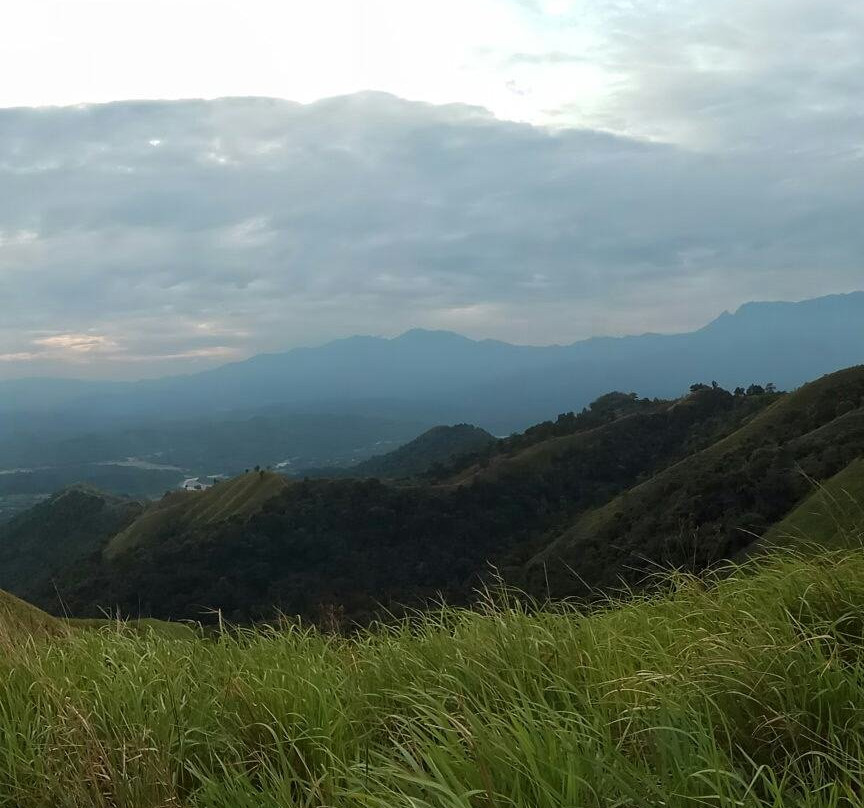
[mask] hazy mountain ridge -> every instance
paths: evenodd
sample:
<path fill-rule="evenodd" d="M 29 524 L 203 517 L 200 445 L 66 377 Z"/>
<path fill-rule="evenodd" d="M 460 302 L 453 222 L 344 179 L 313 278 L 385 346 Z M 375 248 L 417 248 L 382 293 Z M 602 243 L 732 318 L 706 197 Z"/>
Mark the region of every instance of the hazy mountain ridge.
<path fill-rule="evenodd" d="M 445 422 L 470 422 L 499 433 L 522 429 L 551 413 L 577 409 L 611 389 L 635 389 L 648 396 L 674 396 L 695 379 L 710 376 L 728 388 L 758 380 L 791 389 L 816 376 L 856 364 L 864 358 L 864 291 L 792 303 L 749 303 L 692 333 L 594 338 L 563 346 L 520 346 L 492 340 L 474 340 L 449 332 L 414 330 L 395 338 L 351 337 L 314 348 L 299 348 L 283 353 L 262 355 L 197 374 L 111 386 L 92 382 L 92 394 L 77 383 L 38 381 L 48 409 L 60 410 L 65 417 L 148 418 L 192 413 L 215 413 L 274 404 L 315 407 L 327 405 L 347 414 L 363 400 L 391 398 L 403 402 L 407 418 L 414 407 L 434 408 Z M 0 409 L 35 405 L 34 380 L 0 382 Z"/>

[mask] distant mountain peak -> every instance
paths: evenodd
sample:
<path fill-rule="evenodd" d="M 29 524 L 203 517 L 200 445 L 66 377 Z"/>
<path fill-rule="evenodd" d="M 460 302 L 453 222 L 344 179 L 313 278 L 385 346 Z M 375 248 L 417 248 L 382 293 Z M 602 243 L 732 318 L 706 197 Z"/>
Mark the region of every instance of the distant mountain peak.
<path fill-rule="evenodd" d="M 854 291 L 854 292 L 828 295 L 799 301 L 752 301 L 742 304 L 733 312 L 725 311 L 698 331 L 703 332 L 745 322 L 757 322 L 767 316 L 792 318 L 807 314 L 823 317 L 829 317 L 836 312 L 858 311 L 864 304 L 864 291 Z M 790 325 L 795 323 L 790 319 Z"/>
<path fill-rule="evenodd" d="M 440 343 L 445 341 L 450 342 L 475 342 L 471 338 L 464 336 L 452 331 L 446 330 L 438 330 L 419 328 L 413 328 L 405 332 L 394 338 L 396 341 Z"/>

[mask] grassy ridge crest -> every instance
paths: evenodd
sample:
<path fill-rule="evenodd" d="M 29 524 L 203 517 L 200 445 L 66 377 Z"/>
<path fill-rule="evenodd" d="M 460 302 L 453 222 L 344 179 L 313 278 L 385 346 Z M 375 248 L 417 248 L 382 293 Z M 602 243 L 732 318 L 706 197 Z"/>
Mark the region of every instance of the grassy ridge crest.
<path fill-rule="evenodd" d="M 177 532 L 181 529 L 211 524 L 233 518 L 249 516 L 291 483 L 281 475 L 267 471 L 254 471 L 220 482 L 205 491 L 178 491 L 170 493 L 152 505 L 135 521 L 109 540 L 104 552 L 106 559 L 114 559 L 136 548 L 147 546 L 157 541 L 166 531 Z"/>

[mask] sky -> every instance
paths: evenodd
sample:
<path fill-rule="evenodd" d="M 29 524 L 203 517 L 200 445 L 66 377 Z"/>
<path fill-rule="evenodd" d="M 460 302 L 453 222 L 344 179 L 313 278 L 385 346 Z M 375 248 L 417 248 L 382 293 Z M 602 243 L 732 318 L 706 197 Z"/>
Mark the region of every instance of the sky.
<path fill-rule="evenodd" d="M 598 335 L 690 330 L 749 300 L 800 299 L 864 287 L 864 3 L 840 0 L 65 0 L 30 0 L 4 8 L 0 48 L 0 95 L 0 378 L 40 375 L 130 378 L 188 372 L 251 355 L 361 333 L 393 335 L 412 327 L 443 328 L 474 336 L 545 345 Z"/>

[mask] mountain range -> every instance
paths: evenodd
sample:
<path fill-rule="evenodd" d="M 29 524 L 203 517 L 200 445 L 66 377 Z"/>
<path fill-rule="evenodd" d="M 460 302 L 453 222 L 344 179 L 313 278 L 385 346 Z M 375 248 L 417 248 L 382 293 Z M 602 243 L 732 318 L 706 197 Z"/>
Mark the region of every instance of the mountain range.
<path fill-rule="evenodd" d="M 475 340 L 449 332 L 413 330 L 394 338 L 352 337 L 316 347 L 258 356 L 198 374 L 129 383 L 38 378 L 0 381 L 0 522 L 67 484 L 82 482 L 119 494 L 154 497 L 195 477 L 231 476 L 256 466 L 330 475 L 393 449 L 437 425 L 470 423 L 493 434 L 506 435 L 558 414 L 576 411 L 609 390 L 636 391 L 642 397 L 677 398 L 693 383 L 714 381 L 729 389 L 754 383 L 792 390 L 807 380 L 864 361 L 864 291 L 792 303 L 749 303 L 692 333 L 591 339 L 564 346 L 520 346 L 492 340 Z M 371 467 L 370 475 L 389 475 Z"/>
<path fill-rule="evenodd" d="M 791 389 L 817 376 L 864 360 L 864 291 L 791 303 L 749 303 L 693 332 L 673 335 L 653 334 L 618 338 L 606 337 L 544 347 L 514 345 L 494 340 L 474 340 L 446 331 L 411 330 L 396 338 L 352 337 L 312 348 L 297 348 L 284 353 L 260 355 L 198 374 L 127 383 L 24 379 L 0 382 L 0 407 L 10 425 L 50 412 L 53 431 L 64 423 L 95 427 L 146 420 L 197 417 L 279 404 L 303 411 L 385 415 L 433 423 L 469 421 L 498 434 L 519 430 L 552 414 L 580 408 L 610 389 L 636 390 L 646 396 L 674 396 L 708 375 L 727 388 L 756 381 Z"/>

